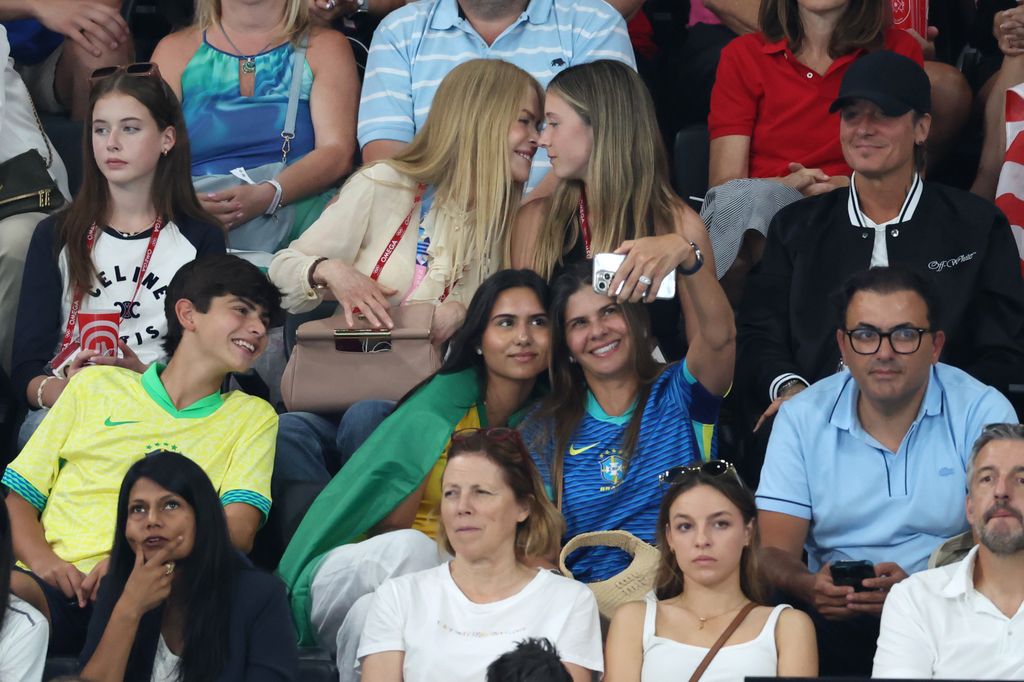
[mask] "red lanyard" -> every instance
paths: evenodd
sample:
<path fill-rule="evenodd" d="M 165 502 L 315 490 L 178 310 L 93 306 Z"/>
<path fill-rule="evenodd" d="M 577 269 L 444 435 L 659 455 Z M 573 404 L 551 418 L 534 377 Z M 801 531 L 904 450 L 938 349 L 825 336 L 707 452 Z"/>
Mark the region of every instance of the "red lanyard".
<path fill-rule="evenodd" d="M 592 258 L 591 235 L 589 227 L 589 223 L 587 217 L 586 206 L 585 191 L 581 190 L 578 206 L 580 226 L 585 249 L 585 255 L 587 259 Z"/>
<path fill-rule="evenodd" d="M 154 252 L 163 224 L 162 218 L 158 216 L 152 228 L 152 232 L 140 267 L 133 295 L 129 303 L 122 312 L 122 319 L 130 312 L 137 297 Z M 72 342 L 74 331 L 76 327 L 84 293 L 76 288 L 71 304 L 68 320 L 60 351 L 64 351 Z M 96 239 L 97 226 L 94 222 L 89 229 L 86 236 L 86 243 L 87 253 L 91 255 Z"/>
<path fill-rule="evenodd" d="M 383 268 L 391 256 L 409 227 L 414 212 L 416 208 L 420 203 L 427 186 L 423 183 L 418 183 L 413 205 L 384 250 L 370 274 L 370 278 L 376 281 L 378 279 Z M 450 292 L 451 286 L 446 286 L 442 294 L 439 299 L 439 302 L 443 302 L 447 297 Z M 358 312 L 357 308 L 352 312 Z"/>

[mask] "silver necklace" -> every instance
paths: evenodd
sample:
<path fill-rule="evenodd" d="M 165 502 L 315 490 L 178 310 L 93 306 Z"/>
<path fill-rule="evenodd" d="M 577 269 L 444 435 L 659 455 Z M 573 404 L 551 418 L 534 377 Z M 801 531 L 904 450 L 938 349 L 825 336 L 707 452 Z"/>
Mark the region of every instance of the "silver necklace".
<path fill-rule="evenodd" d="M 255 54 L 247 56 L 236 46 L 227 33 L 222 23 L 219 23 L 220 30 L 225 38 L 234 50 L 239 59 L 243 73 L 250 74 L 254 74 L 256 70 L 256 66 L 255 55 L 263 52 L 273 44 L 274 40 L 269 42 Z"/>

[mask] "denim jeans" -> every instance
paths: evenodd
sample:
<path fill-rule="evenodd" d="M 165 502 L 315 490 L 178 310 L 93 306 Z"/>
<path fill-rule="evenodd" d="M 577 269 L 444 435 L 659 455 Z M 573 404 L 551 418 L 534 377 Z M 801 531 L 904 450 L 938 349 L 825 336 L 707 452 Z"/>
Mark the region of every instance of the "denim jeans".
<path fill-rule="evenodd" d="M 307 481 L 327 483 L 378 426 L 394 410 L 395 402 L 386 400 L 370 400 L 357 403 L 348 409 L 339 421 L 308 412 L 291 412 L 280 415 L 273 477 L 275 482 L 288 481 Z"/>

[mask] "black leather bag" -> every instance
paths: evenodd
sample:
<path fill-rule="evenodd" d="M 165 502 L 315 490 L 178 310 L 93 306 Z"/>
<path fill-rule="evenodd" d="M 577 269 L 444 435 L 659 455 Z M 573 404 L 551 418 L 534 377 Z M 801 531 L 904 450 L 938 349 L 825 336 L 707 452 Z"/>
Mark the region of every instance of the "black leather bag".
<path fill-rule="evenodd" d="M 0 220 L 17 214 L 33 212 L 52 213 L 64 205 L 65 199 L 47 170 L 49 166 L 36 149 L 31 149 L 0 164 Z"/>

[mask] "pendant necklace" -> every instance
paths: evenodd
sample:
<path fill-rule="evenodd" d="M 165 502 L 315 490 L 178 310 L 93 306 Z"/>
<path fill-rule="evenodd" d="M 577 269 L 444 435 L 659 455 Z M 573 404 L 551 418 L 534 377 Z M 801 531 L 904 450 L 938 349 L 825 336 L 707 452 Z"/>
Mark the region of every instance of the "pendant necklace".
<path fill-rule="evenodd" d="M 695 617 L 699 621 L 698 630 L 703 630 L 707 622 L 728 614 L 741 608 L 747 603 L 747 599 L 739 606 L 728 610 L 713 616 L 702 617 L 690 610 L 680 604 L 678 606 L 685 611 Z"/>
<path fill-rule="evenodd" d="M 262 53 L 274 43 L 274 39 L 269 42 L 255 54 L 247 56 L 236 46 L 227 33 L 222 23 L 219 23 L 220 30 L 225 38 L 234 50 L 240 61 L 242 72 L 246 74 L 254 74 L 256 70 L 256 65 L 255 56 Z"/>

